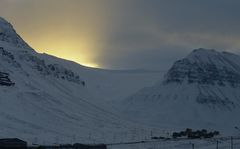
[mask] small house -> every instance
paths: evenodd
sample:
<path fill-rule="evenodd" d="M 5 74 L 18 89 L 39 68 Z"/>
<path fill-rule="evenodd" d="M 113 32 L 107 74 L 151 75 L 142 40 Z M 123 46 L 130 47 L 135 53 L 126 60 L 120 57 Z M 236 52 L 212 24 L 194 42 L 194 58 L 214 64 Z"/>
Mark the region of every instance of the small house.
<path fill-rule="evenodd" d="M 27 142 L 24 141 L 17 138 L 3 138 L 5 139 L 0 139 L 0 148 L 3 149 L 10 149 L 8 148 L 13 149 L 27 149 Z"/>

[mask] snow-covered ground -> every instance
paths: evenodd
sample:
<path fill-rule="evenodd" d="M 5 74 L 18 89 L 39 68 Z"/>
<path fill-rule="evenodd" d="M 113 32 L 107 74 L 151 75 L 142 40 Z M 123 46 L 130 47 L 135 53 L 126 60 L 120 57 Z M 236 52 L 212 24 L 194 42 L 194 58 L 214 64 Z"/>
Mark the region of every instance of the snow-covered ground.
<path fill-rule="evenodd" d="M 130 144 L 126 144 L 110 145 L 109 144 L 108 149 L 229 149 L 231 148 L 231 139 L 229 138 L 220 139 L 222 138 L 217 138 L 215 139 L 205 139 L 183 140 L 169 140 L 149 141 Z M 237 149 L 240 148 L 240 139 L 238 138 L 234 139 L 233 140 L 233 149 Z"/>

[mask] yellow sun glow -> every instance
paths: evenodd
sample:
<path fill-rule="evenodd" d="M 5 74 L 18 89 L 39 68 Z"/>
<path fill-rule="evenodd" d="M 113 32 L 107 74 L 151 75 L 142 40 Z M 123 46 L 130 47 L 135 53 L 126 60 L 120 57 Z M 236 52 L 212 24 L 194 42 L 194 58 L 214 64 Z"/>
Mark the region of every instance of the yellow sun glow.
<path fill-rule="evenodd" d="M 40 33 L 38 37 L 33 37 L 32 35 L 23 37 L 37 52 L 50 54 L 61 58 L 69 60 L 74 61 L 82 65 L 90 67 L 94 67 L 98 68 L 101 66 L 95 62 L 95 59 L 96 53 L 93 53 L 94 48 L 94 40 L 89 37 L 85 36 L 77 37 L 79 36 L 72 36 L 67 34 L 63 32 L 57 34 L 50 31 L 49 31 L 47 35 L 45 34 L 41 35 Z"/>
<path fill-rule="evenodd" d="M 76 62 L 80 64 L 92 67 L 104 67 L 99 60 L 103 48 L 105 43 L 104 40 L 107 35 L 106 32 L 109 28 L 110 23 L 106 22 L 109 20 L 109 12 L 105 9 L 109 9 L 108 5 L 99 1 L 88 1 L 74 0 L 72 3 L 67 0 L 41 0 L 37 1 L 30 0 L 18 1 L 2 0 L 0 7 L 0 14 L 9 21 L 11 22 L 19 35 L 32 47 L 38 52 L 45 53 Z"/>

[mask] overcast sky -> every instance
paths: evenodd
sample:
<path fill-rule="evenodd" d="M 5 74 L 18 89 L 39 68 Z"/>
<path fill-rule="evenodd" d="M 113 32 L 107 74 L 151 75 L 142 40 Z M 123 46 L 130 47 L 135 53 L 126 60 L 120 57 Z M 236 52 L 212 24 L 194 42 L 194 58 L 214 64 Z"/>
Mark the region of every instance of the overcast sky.
<path fill-rule="evenodd" d="M 211 48 L 239 53 L 240 45 L 240 0 L 0 0 L 0 15 L 12 23 L 19 34 L 34 48 L 39 52 L 44 52 L 79 62 L 86 65 L 95 66 L 112 69 L 133 69 L 137 68 L 166 70 L 174 61 L 183 57 L 196 48 Z"/>

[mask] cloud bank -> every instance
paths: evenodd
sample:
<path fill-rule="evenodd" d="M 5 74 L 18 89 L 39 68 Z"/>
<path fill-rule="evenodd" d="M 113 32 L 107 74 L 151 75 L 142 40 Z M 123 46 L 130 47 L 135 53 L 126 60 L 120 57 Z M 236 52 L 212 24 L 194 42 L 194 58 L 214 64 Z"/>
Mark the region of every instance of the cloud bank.
<path fill-rule="evenodd" d="M 94 63 L 104 68 L 123 69 L 137 68 L 166 70 L 175 60 L 183 57 L 193 49 L 201 47 L 232 51 L 236 53 L 240 53 L 240 32 L 239 28 L 240 24 L 240 1 L 234 0 L 202 0 L 200 1 L 194 0 L 93 0 L 20 0 L 2 0 L 0 3 L 0 13 L 5 17 L 15 24 L 16 28 L 29 40 L 31 45 L 41 51 L 56 54 L 69 55 L 69 59 L 85 62 Z M 56 46 L 57 42 L 68 44 Z M 48 42 L 52 40 L 52 44 Z"/>

